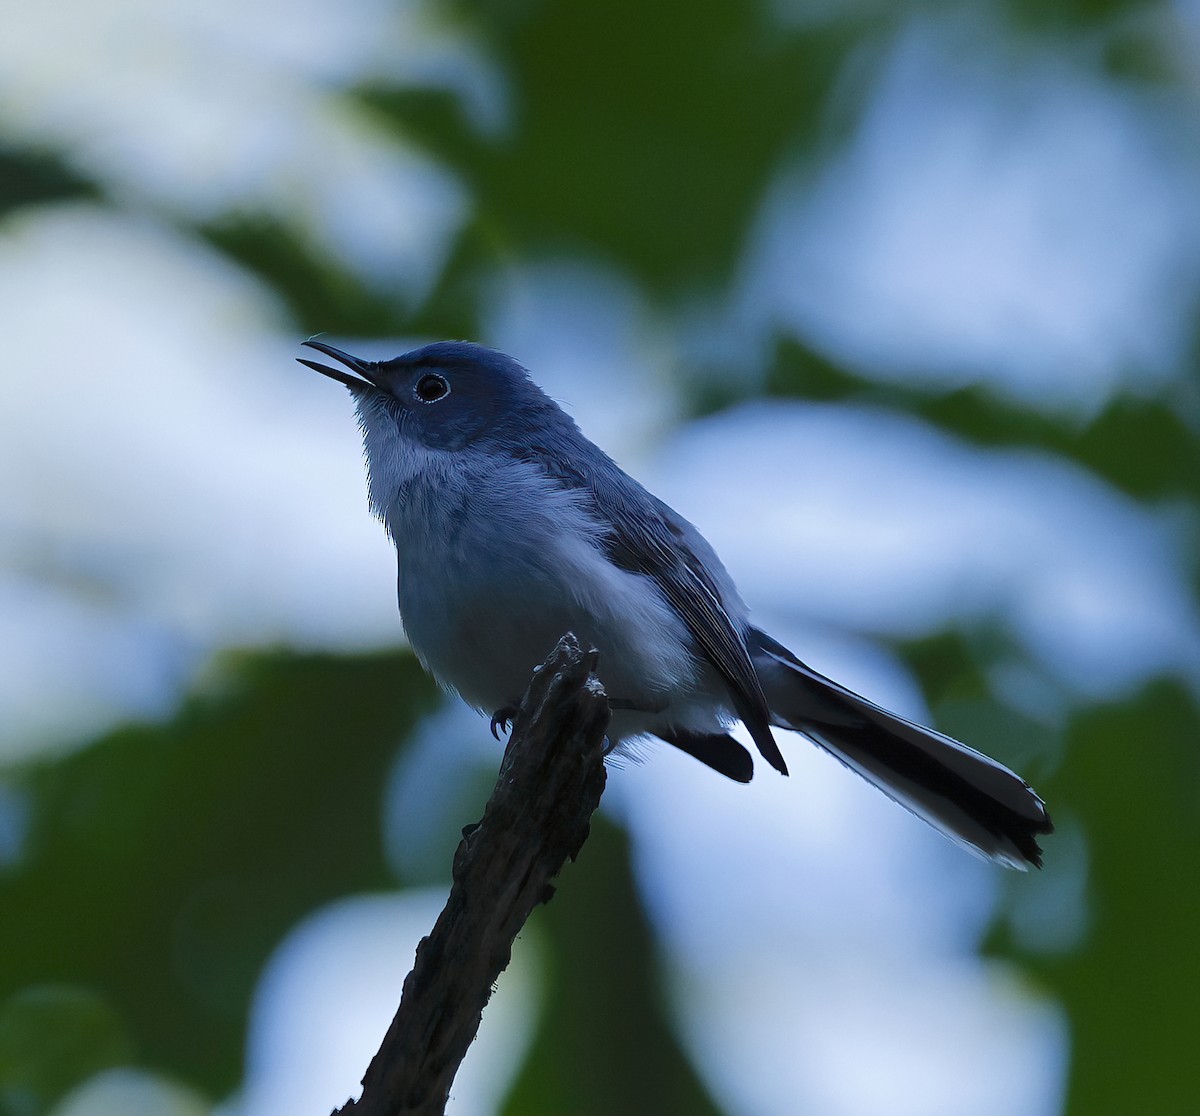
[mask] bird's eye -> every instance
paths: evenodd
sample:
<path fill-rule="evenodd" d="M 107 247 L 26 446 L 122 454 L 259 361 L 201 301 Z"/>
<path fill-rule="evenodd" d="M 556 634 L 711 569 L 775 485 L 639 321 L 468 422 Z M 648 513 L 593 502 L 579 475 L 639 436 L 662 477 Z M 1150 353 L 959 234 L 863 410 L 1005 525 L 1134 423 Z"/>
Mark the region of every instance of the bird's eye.
<path fill-rule="evenodd" d="M 450 385 L 444 377 L 434 374 L 427 374 L 418 381 L 415 388 L 415 393 L 418 399 L 425 403 L 435 403 L 450 394 Z"/>

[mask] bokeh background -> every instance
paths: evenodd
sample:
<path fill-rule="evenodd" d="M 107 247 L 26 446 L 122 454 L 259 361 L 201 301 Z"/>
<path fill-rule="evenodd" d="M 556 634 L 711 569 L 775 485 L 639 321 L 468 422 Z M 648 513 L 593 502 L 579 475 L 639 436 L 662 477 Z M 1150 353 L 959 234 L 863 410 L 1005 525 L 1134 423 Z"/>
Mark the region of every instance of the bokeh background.
<path fill-rule="evenodd" d="M 346 392 L 295 364 L 299 340 L 316 332 L 365 355 L 390 355 L 434 337 L 468 337 L 512 351 L 622 464 L 698 524 L 724 556 L 760 622 L 821 671 L 997 755 L 1036 783 L 1057 821 L 1042 873 L 1010 874 L 967 856 L 797 738 L 784 745 L 794 775 L 734 786 L 665 747 L 612 774 L 601 820 L 554 902 L 533 917 L 454 1090 L 455 1114 L 992 1115 L 1197 1112 L 1200 888 L 1200 514 L 1200 2 L 768 0 L 336 0 L 59 0 L 6 6 L 0 47 L 0 817 L 0 1112 L 5 1116 L 290 1116 L 327 1111 L 353 1094 L 394 1007 L 416 941 L 439 909 L 459 828 L 477 817 L 500 756 L 483 720 L 438 693 L 405 648 L 395 612 L 393 552 L 366 510 L 360 449 Z"/>

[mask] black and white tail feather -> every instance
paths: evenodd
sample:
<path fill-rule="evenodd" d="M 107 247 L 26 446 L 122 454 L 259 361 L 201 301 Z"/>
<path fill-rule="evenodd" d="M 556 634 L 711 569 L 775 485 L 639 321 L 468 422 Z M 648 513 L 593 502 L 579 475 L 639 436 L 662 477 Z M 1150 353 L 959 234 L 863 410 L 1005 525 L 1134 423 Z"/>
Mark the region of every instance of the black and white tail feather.
<path fill-rule="evenodd" d="M 1006 865 L 1023 870 L 1043 863 L 1037 835 L 1054 831 L 1044 803 L 1025 781 L 1001 764 L 951 738 L 889 712 L 809 668 L 783 646 L 756 628 L 748 629 L 748 646 L 771 708 L 774 725 L 803 733 L 894 800 L 967 849 Z"/>

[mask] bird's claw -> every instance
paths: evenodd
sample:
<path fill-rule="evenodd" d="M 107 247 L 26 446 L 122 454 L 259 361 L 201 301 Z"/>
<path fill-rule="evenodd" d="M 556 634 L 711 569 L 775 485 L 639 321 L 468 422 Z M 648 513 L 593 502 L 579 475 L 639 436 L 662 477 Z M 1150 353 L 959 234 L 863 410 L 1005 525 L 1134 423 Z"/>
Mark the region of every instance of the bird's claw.
<path fill-rule="evenodd" d="M 517 706 L 509 705 L 498 710 L 491 716 L 490 729 L 494 738 L 499 742 L 501 731 L 508 733 L 510 724 L 514 721 L 518 710 Z"/>

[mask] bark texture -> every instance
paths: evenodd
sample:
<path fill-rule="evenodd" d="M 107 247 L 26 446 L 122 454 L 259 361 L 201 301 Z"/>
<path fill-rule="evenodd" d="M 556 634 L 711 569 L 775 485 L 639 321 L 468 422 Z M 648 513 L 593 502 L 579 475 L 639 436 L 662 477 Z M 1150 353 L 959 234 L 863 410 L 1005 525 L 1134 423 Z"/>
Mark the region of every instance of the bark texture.
<path fill-rule="evenodd" d="M 362 1097 L 339 1108 L 333 1116 L 442 1116 L 456 1071 L 476 1033 L 495 982 L 509 961 L 513 942 L 533 909 L 553 895 L 552 881 L 568 859 L 576 859 L 605 786 L 604 742 L 609 716 L 608 700 L 595 676 L 596 651 L 585 651 L 569 633 L 535 675 L 518 711 L 493 792 L 478 825 L 467 829 L 454 857 L 452 892 L 431 933 L 418 946 L 414 967 L 404 982 L 400 1005 L 379 1050 L 365 1073 Z"/>

